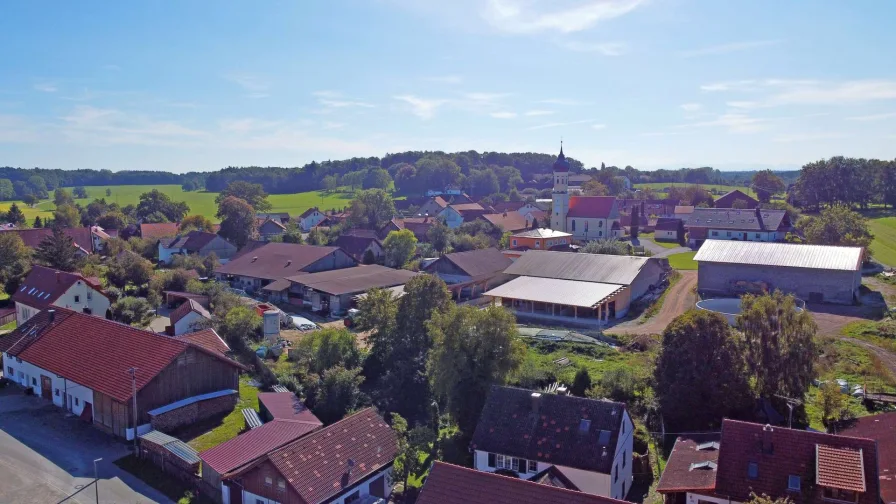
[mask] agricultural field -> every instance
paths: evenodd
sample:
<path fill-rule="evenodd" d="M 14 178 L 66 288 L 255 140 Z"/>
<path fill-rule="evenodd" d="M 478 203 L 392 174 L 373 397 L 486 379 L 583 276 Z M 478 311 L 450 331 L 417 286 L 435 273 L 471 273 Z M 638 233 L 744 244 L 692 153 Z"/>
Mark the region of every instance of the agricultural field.
<path fill-rule="evenodd" d="M 78 204 L 86 205 L 97 198 L 106 198 L 107 202 L 115 202 L 122 206 L 137 204 L 140 195 L 153 189 L 158 189 L 168 195 L 175 201 L 185 201 L 190 207 L 190 214 L 202 214 L 217 222 L 215 215 L 217 208 L 215 200 L 218 193 L 201 191 L 187 192 L 183 191 L 180 185 L 121 185 L 117 186 L 86 186 L 89 197 L 75 200 Z M 352 197 L 351 193 L 345 192 L 327 193 L 323 191 L 309 191 L 304 193 L 270 195 L 268 199 L 273 206 L 271 212 L 286 212 L 295 217 L 314 205 L 326 209 L 348 207 Z M 32 209 L 21 202 L 17 202 L 30 224 L 37 215 L 43 218 L 52 216 L 55 206 L 51 200 L 44 200 Z M 0 202 L 0 211 L 6 211 L 12 202 Z M 106 197 L 106 189 L 111 189 L 111 195 Z"/>
<path fill-rule="evenodd" d="M 892 267 L 896 267 L 896 216 L 883 217 L 870 219 L 868 223 L 871 231 L 875 237 L 871 245 L 871 252 L 874 258 L 882 264 Z"/>
<path fill-rule="evenodd" d="M 752 197 L 756 197 L 755 192 L 752 188 L 740 186 L 711 184 L 697 184 L 710 192 L 715 191 L 717 192 L 716 196 L 720 196 L 735 189 L 739 190 Z M 644 183 L 634 184 L 634 188 L 651 188 L 658 191 L 662 191 L 667 187 L 675 186 L 684 187 L 695 185 L 695 184 L 681 183 L 657 182 L 655 183 Z"/>

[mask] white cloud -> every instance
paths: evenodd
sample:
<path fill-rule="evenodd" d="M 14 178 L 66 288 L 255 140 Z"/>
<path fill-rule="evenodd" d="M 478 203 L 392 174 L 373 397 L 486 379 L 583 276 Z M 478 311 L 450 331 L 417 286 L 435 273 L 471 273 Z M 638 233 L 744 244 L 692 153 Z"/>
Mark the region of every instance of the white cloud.
<path fill-rule="evenodd" d="M 524 113 L 524 115 L 529 116 L 542 116 L 551 115 L 555 114 L 555 111 L 549 110 L 529 110 Z"/>
<path fill-rule="evenodd" d="M 680 106 L 681 109 L 687 112 L 695 112 L 700 110 L 703 108 L 702 104 L 696 103 L 686 103 L 681 105 Z"/>
<path fill-rule="evenodd" d="M 498 101 L 508 96 L 508 93 L 498 93 L 476 92 L 472 92 L 470 93 L 464 93 L 463 95 L 464 99 L 474 102 L 483 103 L 488 103 L 490 104 Z"/>
<path fill-rule="evenodd" d="M 176 122 L 156 119 L 140 114 L 136 114 L 114 109 L 105 109 L 89 106 L 78 106 L 67 115 L 61 117 L 62 123 L 60 129 L 67 138 L 75 142 L 98 145 L 130 144 L 135 145 L 174 146 L 194 143 L 208 136 L 207 132 L 187 127 Z"/>
<path fill-rule="evenodd" d="M 501 119 L 510 119 L 515 118 L 519 115 L 518 114 L 514 112 L 509 112 L 506 111 L 502 112 L 494 112 L 490 113 L 490 116 L 494 118 Z"/>
<path fill-rule="evenodd" d="M 522 34 L 554 31 L 562 33 L 578 32 L 591 28 L 600 22 L 616 18 L 625 15 L 647 2 L 643 0 L 592 0 L 577 6 L 565 9 L 543 10 L 536 7 L 539 2 L 520 0 L 489 0 L 486 7 L 482 12 L 483 18 L 493 27 L 503 32 Z M 549 4 L 554 8 L 554 2 L 540 2 L 541 5 Z"/>
<path fill-rule="evenodd" d="M 37 142 L 40 138 L 40 131 L 41 129 L 24 117 L 12 115 L 4 115 L 0 114 L 0 144 L 9 143 L 30 143 Z"/>
<path fill-rule="evenodd" d="M 687 58 L 702 56 L 727 54 L 735 52 L 767 47 L 777 45 L 782 42 L 779 40 L 758 40 L 756 41 L 744 41 L 724 44 L 680 52 L 679 56 Z"/>
<path fill-rule="evenodd" d="M 337 122 L 327 121 L 322 125 L 322 129 L 327 130 L 339 129 L 343 128 L 346 124 Z"/>
<path fill-rule="evenodd" d="M 884 113 L 868 115 L 860 116 L 847 117 L 846 119 L 852 121 L 876 121 L 893 118 L 896 118 L 896 112 L 890 112 L 888 113 Z"/>
<path fill-rule="evenodd" d="M 592 129 L 597 130 L 601 130 L 606 128 L 606 124 L 592 124 L 591 127 Z"/>
<path fill-rule="evenodd" d="M 719 115 L 716 119 L 680 125 L 677 128 L 693 128 L 716 127 L 725 128 L 728 132 L 740 134 L 747 133 L 755 133 L 768 129 L 772 120 L 760 118 L 752 117 L 745 114 L 733 113 Z"/>
<path fill-rule="evenodd" d="M 619 56 L 627 52 L 627 48 L 626 44 L 619 42 L 590 43 L 586 42 L 569 41 L 558 43 L 561 47 L 575 52 L 598 53 L 605 56 Z"/>
<path fill-rule="evenodd" d="M 43 83 L 38 83 L 34 85 L 34 89 L 42 92 L 49 93 L 54 93 L 58 91 L 57 86 L 51 83 L 47 82 L 41 82 Z"/>
<path fill-rule="evenodd" d="M 591 102 L 588 102 L 576 100 L 561 98 L 551 98 L 538 101 L 537 103 L 552 105 L 571 106 L 580 106 L 591 105 Z"/>
<path fill-rule="evenodd" d="M 319 104 L 328 108 L 375 108 L 374 104 L 369 103 L 344 97 L 339 91 L 325 90 L 323 91 L 317 91 L 311 94 L 316 96 Z"/>
<path fill-rule="evenodd" d="M 875 101 L 896 99 L 896 80 L 888 79 L 871 79 L 834 82 L 805 79 L 765 79 L 763 80 L 744 80 L 712 83 L 699 86 L 702 91 L 713 92 L 748 93 L 765 96 L 753 100 L 728 102 L 729 106 L 737 108 L 754 108 L 793 105 L 834 105 L 855 104 Z"/>
<path fill-rule="evenodd" d="M 231 74 L 225 76 L 225 78 L 241 87 L 247 92 L 246 96 L 253 99 L 257 99 L 269 97 L 270 83 L 259 76 L 248 74 Z"/>
<path fill-rule="evenodd" d="M 760 103 L 753 101 L 729 101 L 725 103 L 727 107 L 738 109 L 750 109 L 759 107 Z"/>
<path fill-rule="evenodd" d="M 592 118 L 587 120 L 582 120 L 567 122 L 556 122 L 546 123 L 534 126 L 527 128 L 529 130 L 537 130 L 558 127 L 593 123 L 594 121 Z"/>
<path fill-rule="evenodd" d="M 400 95 L 392 97 L 396 100 L 398 100 L 407 104 L 411 107 L 411 113 L 423 119 L 431 119 L 435 114 L 438 108 L 445 104 L 448 100 L 440 99 L 427 99 L 419 97 L 415 95 Z"/>
<path fill-rule="evenodd" d="M 463 82 L 463 78 L 458 75 L 446 75 L 442 76 L 432 76 L 422 78 L 426 81 L 437 83 L 448 84 L 459 84 Z"/>

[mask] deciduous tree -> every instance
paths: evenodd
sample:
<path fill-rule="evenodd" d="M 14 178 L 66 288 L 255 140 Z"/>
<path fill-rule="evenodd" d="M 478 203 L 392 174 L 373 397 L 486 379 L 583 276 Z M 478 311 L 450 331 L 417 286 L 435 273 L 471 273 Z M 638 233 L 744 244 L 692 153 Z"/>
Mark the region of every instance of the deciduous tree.
<path fill-rule="evenodd" d="M 767 203 L 773 196 L 784 193 L 786 186 L 781 178 L 776 175 L 770 170 L 760 170 L 753 175 L 752 180 L 752 186 L 760 202 Z"/>
<path fill-rule="evenodd" d="M 217 215 L 221 220 L 219 234 L 239 248 L 241 248 L 249 242 L 256 233 L 256 214 L 251 205 L 244 200 L 233 196 L 230 196 L 220 201 Z"/>
<path fill-rule="evenodd" d="M 604 239 L 594 240 L 587 242 L 585 246 L 581 248 L 581 252 L 594 254 L 617 255 L 631 255 L 631 248 L 629 244 L 616 239 L 617 238 L 606 238 Z"/>
<path fill-rule="evenodd" d="M 30 266 L 31 253 L 17 233 L 0 233 L 0 281 L 9 294 L 18 286 L 21 279 L 28 270 Z"/>
<path fill-rule="evenodd" d="M 870 245 L 873 237 L 868 227 L 866 218 L 844 205 L 836 205 L 824 210 L 816 217 L 804 216 L 797 222 L 797 227 L 802 230 L 808 243 L 815 244 L 841 246 L 854 246 L 866 248 Z"/>
<path fill-rule="evenodd" d="M 113 320 L 123 323 L 138 327 L 145 327 L 151 320 L 153 313 L 152 307 L 146 299 L 134 297 L 123 297 L 111 305 L 111 312 Z"/>
<path fill-rule="evenodd" d="M 135 210 L 136 218 L 139 220 L 158 222 L 179 222 L 189 211 L 189 206 L 184 202 L 175 202 L 171 200 L 170 196 L 156 189 L 154 189 L 146 193 L 140 195 L 138 204 Z"/>
<path fill-rule="evenodd" d="M 376 230 L 379 229 L 395 216 L 395 210 L 394 203 L 390 195 L 381 189 L 371 189 L 358 192 L 349 208 L 351 215 L 350 219 L 353 225 L 357 227 Z"/>
<path fill-rule="evenodd" d="M 417 239 L 413 232 L 407 229 L 395 231 L 391 231 L 383 242 L 383 246 L 386 265 L 395 268 L 401 268 L 412 258 L 416 249 Z"/>
<path fill-rule="evenodd" d="M 119 288 L 123 288 L 129 283 L 136 286 L 141 286 L 148 283 L 152 277 L 153 273 L 153 267 L 152 263 L 136 254 L 123 254 L 122 257 L 116 259 L 111 262 L 107 271 L 107 278 L 109 282 Z"/>
<path fill-rule="evenodd" d="M 81 217 L 80 213 L 76 207 L 70 204 L 64 204 L 59 206 L 58 205 L 54 213 L 54 225 L 68 228 L 79 227 L 81 221 Z"/>
<path fill-rule="evenodd" d="M 296 346 L 300 361 L 304 363 L 312 373 L 322 373 L 328 369 L 340 366 L 344 368 L 352 369 L 360 366 L 361 354 L 355 335 L 343 328 L 326 328 L 314 332 L 302 338 Z"/>
<path fill-rule="evenodd" d="M 261 185 L 242 181 L 233 181 L 224 190 L 220 192 L 216 198 L 216 203 L 220 206 L 223 201 L 229 197 L 233 197 L 241 199 L 245 201 L 257 212 L 265 212 L 273 206 L 267 200 L 267 195 Z"/>
<path fill-rule="evenodd" d="M 427 232 L 427 238 L 429 242 L 439 254 L 443 254 L 447 249 L 451 241 L 451 230 L 439 220 L 437 218 L 433 224 Z"/>
<path fill-rule="evenodd" d="M 360 375 L 360 369 L 347 369 L 340 366 L 323 371 L 317 400 L 312 412 L 326 424 L 335 422 L 343 418 L 347 413 L 356 409 L 361 399 L 360 385 L 364 382 L 364 377 Z"/>
<path fill-rule="evenodd" d="M 206 232 L 214 232 L 214 225 L 210 219 L 203 215 L 194 214 L 183 218 L 180 223 L 179 230 L 181 233 L 185 233 L 194 230 Z"/>
<path fill-rule="evenodd" d="M 84 199 L 89 197 L 88 193 L 85 187 L 83 186 L 78 186 L 74 188 L 73 194 L 75 198 Z"/>

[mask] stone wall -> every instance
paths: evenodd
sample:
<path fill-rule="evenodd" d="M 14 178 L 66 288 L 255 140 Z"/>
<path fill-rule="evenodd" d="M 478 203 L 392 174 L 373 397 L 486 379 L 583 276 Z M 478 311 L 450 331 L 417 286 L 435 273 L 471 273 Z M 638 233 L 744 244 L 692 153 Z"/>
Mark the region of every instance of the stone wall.
<path fill-rule="evenodd" d="M 176 429 L 214 416 L 232 411 L 236 405 L 238 398 L 237 393 L 197 402 L 152 417 L 151 422 L 153 429 L 163 432 L 169 432 Z"/>

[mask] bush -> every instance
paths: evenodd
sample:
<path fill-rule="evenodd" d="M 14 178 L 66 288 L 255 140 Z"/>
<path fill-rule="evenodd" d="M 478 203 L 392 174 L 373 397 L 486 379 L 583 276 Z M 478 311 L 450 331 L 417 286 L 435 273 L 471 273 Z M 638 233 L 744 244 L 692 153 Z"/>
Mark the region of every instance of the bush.
<path fill-rule="evenodd" d="M 147 325 L 150 321 L 154 313 L 152 307 L 146 299 L 133 297 L 124 297 L 112 305 L 111 310 L 113 320 L 127 324 L 142 327 Z"/>

